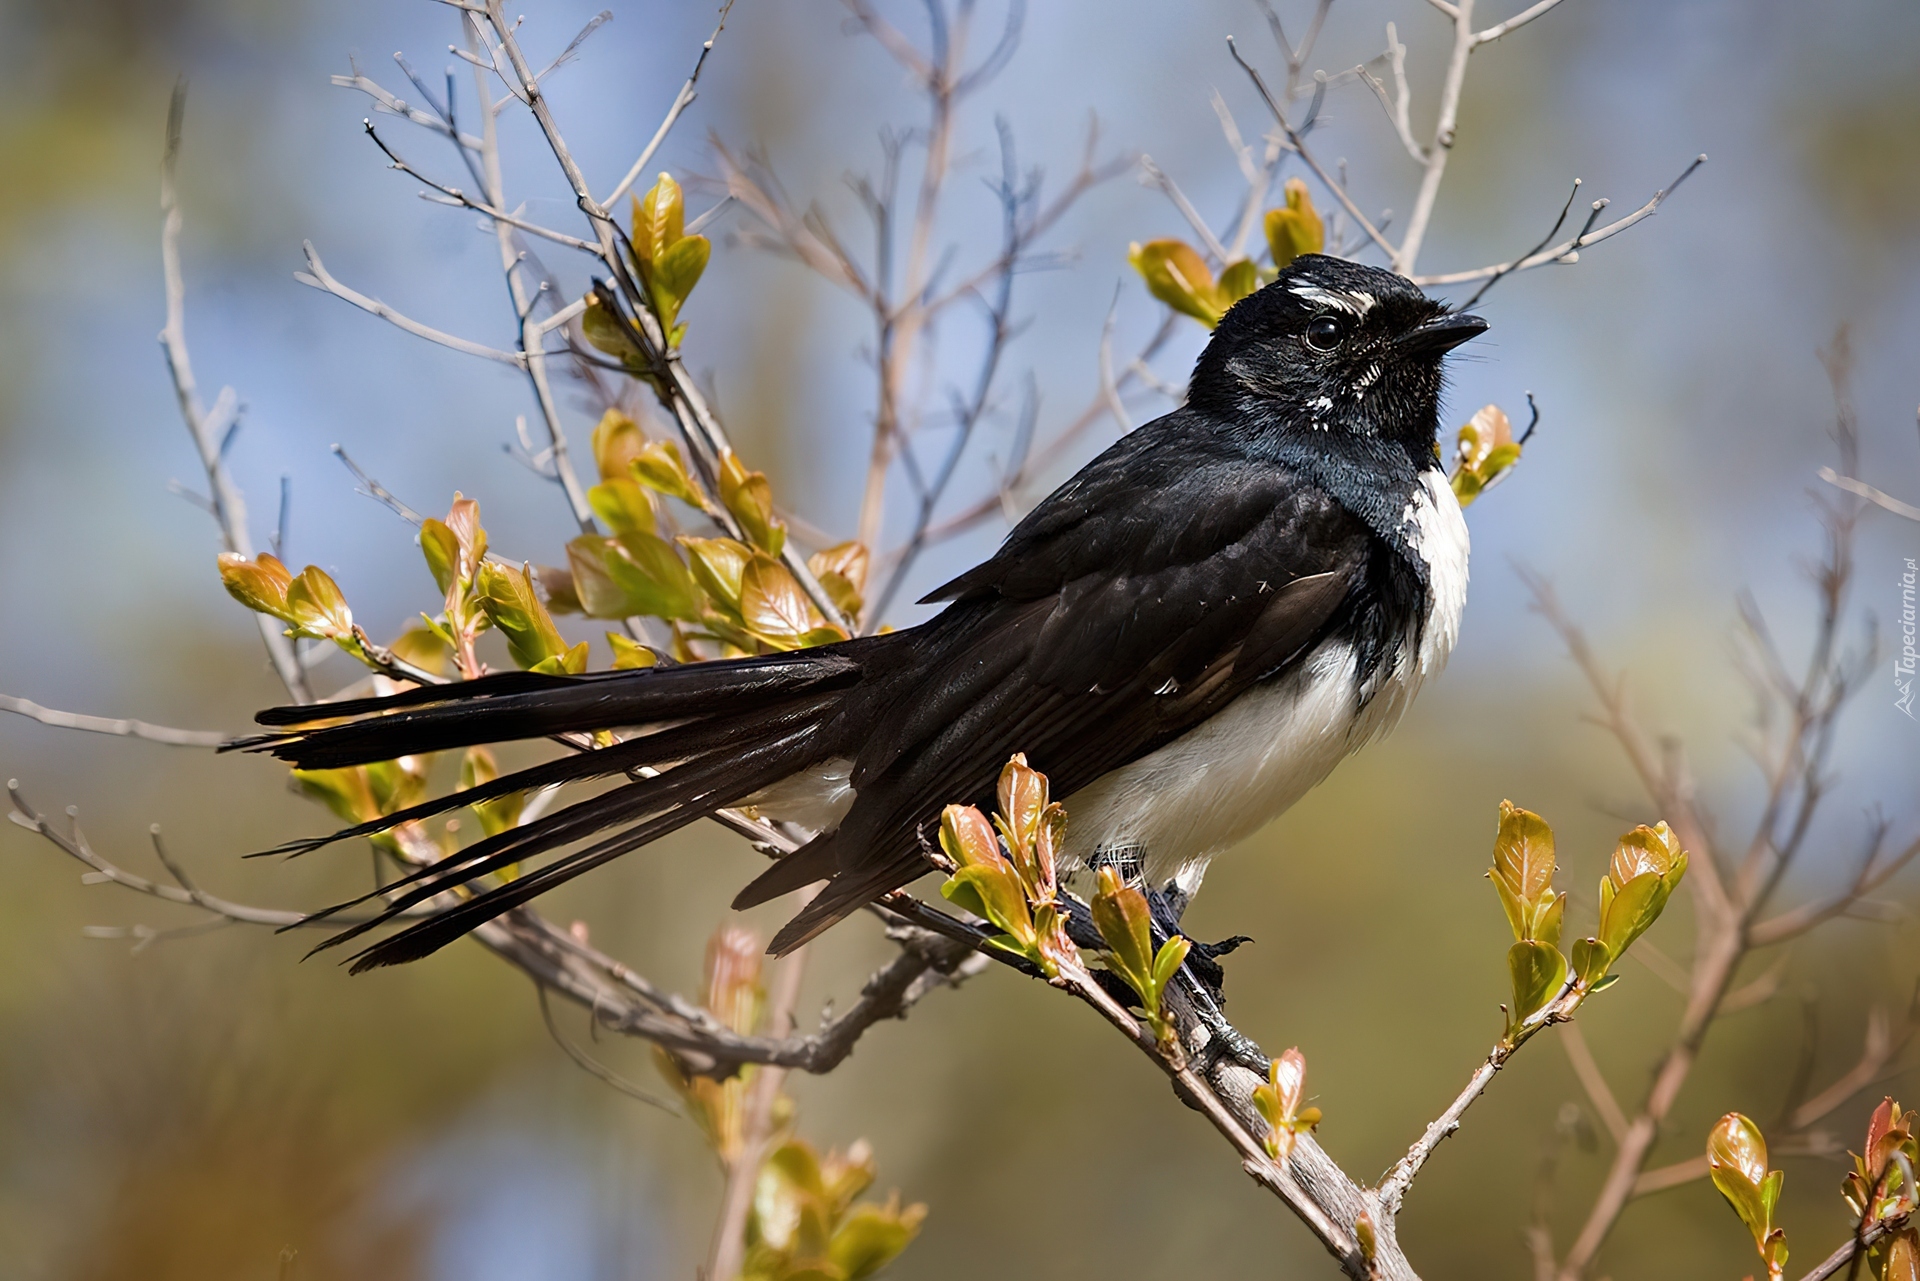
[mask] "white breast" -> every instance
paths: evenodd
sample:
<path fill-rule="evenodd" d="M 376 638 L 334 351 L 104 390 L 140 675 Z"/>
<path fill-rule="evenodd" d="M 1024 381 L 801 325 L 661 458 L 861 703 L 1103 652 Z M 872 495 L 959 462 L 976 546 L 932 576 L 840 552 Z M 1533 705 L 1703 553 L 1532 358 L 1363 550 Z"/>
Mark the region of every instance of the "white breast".
<path fill-rule="evenodd" d="M 1468 532 L 1459 506 L 1444 476 L 1432 471 L 1405 511 L 1411 547 L 1428 562 L 1430 606 L 1416 646 L 1411 634 L 1373 678 L 1373 695 L 1356 718 L 1356 654 L 1345 641 L 1325 641 L 1290 676 L 1244 695 L 1214 717 L 1165 747 L 1101 778 L 1065 800 L 1069 818 L 1067 863 L 1082 867 L 1099 848 L 1132 848 L 1144 853 L 1149 884 L 1175 880 L 1192 894 L 1212 857 L 1258 830 L 1327 776 L 1344 757 L 1396 724 L 1422 683 L 1443 667 L 1457 637 L 1467 586 Z"/>

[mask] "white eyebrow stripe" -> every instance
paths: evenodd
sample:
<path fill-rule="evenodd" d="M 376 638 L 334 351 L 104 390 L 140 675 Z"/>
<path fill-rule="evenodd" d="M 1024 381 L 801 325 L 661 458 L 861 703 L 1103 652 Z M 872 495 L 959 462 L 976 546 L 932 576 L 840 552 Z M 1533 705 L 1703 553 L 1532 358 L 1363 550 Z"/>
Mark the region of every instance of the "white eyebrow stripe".
<path fill-rule="evenodd" d="M 1350 293 L 1307 284 L 1288 286 L 1290 292 L 1306 301 L 1338 309 L 1356 317 L 1362 317 L 1377 304 L 1378 300 L 1373 294 L 1359 291 Z"/>

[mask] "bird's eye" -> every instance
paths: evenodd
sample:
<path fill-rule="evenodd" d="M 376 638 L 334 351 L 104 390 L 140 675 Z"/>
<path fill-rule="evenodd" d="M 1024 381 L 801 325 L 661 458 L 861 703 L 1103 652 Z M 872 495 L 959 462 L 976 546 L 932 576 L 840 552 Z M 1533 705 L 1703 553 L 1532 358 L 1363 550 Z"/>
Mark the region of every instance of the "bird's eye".
<path fill-rule="evenodd" d="M 1331 351 L 1339 345 L 1343 335 L 1342 326 L 1338 320 L 1330 316 L 1320 316 L 1312 319 L 1307 326 L 1305 336 L 1307 344 L 1315 350 L 1325 352 Z"/>

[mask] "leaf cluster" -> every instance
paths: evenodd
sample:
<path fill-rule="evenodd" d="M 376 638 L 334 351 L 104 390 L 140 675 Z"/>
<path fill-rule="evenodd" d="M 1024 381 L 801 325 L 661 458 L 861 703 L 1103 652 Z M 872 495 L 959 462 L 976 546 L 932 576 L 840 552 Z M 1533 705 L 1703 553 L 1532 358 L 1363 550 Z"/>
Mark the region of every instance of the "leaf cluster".
<path fill-rule="evenodd" d="M 1324 225 L 1304 182 L 1294 177 L 1285 184 L 1285 204 L 1265 213 L 1264 224 L 1269 251 L 1269 264 L 1265 267 L 1244 256 L 1223 264 L 1217 280 L 1202 253 L 1178 238 L 1162 238 L 1130 245 L 1128 260 L 1144 280 L 1151 295 L 1178 312 L 1214 329 L 1231 306 L 1277 276 L 1278 272 L 1302 255 L 1324 250 Z"/>
<path fill-rule="evenodd" d="M 1882 1281 L 1920 1281 L 1920 1232 L 1908 1221 L 1915 1210 L 1914 1169 L 1920 1162 L 1920 1147 L 1915 1134 L 1916 1114 L 1886 1096 L 1870 1116 L 1862 1152 L 1849 1152 L 1854 1168 L 1842 1179 L 1841 1192 L 1863 1234 L 1874 1225 L 1890 1225 L 1895 1229 L 1875 1241 L 1867 1252 L 1868 1273 Z M 1786 1234 L 1774 1222 L 1785 1172 L 1768 1169 L 1767 1145 L 1758 1125 L 1736 1111 L 1723 1116 L 1708 1133 L 1707 1156 L 1711 1180 L 1750 1231 L 1769 1278 L 1781 1278 L 1788 1255 Z"/>
<path fill-rule="evenodd" d="M 897 1191 L 883 1203 L 855 1201 L 875 1180 L 872 1151 L 863 1140 L 852 1145 L 845 1154 L 835 1151 L 822 1156 L 804 1140 L 790 1139 L 775 1150 L 760 1170 L 747 1223 L 747 1249 L 740 1281 L 856 1281 L 873 1276 L 899 1256 L 916 1237 L 928 1210 L 924 1204 L 901 1205 Z"/>
<path fill-rule="evenodd" d="M 1029 960 L 1051 979 L 1058 976 L 1063 964 L 1078 964 L 1078 952 L 1066 938 L 1064 910 L 1058 898 L 1056 855 L 1065 838 L 1066 812 L 1050 799 L 1047 777 L 1028 766 L 1024 755 L 1014 755 L 1003 770 L 997 785 L 998 812 L 991 823 L 976 807 L 950 805 L 942 813 L 939 840 L 953 871 L 940 890 L 948 900 L 991 923 L 1001 934 L 990 945 Z"/>
<path fill-rule="evenodd" d="M 609 532 L 579 535 L 567 545 L 567 568 L 542 569 L 540 577 L 554 609 L 604 619 L 658 617 L 673 626 L 679 660 L 695 659 L 694 644 L 713 643 L 723 657 L 791 650 L 847 638 L 847 632 L 824 617 L 779 558 L 786 545 L 786 525 L 778 519 L 770 484 L 764 473 L 749 470 L 730 450 L 721 456 L 717 501 L 689 471 L 673 441 L 648 440 L 630 416 L 610 408 L 595 429 L 592 443 L 601 480 L 588 491 L 588 501 Z M 864 545 L 850 541 L 814 554 L 807 563 L 835 603 L 852 617 L 861 609 L 869 559 Z M 729 513 L 748 541 L 672 533 L 661 503 L 669 498 L 710 516 Z M 643 665 L 635 648 L 611 639 L 619 666 Z"/>
<path fill-rule="evenodd" d="M 1516 1045 L 1539 1028 L 1549 1013 L 1566 1016 L 1584 999 L 1615 981 L 1608 969 L 1659 916 L 1685 871 L 1687 858 L 1666 823 L 1637 827 L 1621 837 L 1600 886 L 1600 914 L 1595 934 L 1573 941 L 1569 956 L 1560 947 L 1567 895 L 1552 888 L 1556 859 L 1553 830 L 1539 815 L 1502 801 L 1492 867 L 1488 871 L 1515 939 L 1507 955 L 1514 1002 L 1507 1012 L 1506 1043 Z"/>

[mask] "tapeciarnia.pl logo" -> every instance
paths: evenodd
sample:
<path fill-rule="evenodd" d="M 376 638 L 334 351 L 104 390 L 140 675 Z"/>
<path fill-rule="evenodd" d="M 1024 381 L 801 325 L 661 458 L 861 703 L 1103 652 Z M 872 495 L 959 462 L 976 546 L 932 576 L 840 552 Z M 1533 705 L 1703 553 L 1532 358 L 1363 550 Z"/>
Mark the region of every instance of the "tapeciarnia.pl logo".
<path fill-rule="evenodd" d="M 1917 656 L 1916 649 L 1916 559 L 1905 558 L 1905 571 L 1901 576 L 1901 606 L 1899 614 L 1901 645 L 1895 660 L 1894 680 L 1897 693 L 1895 707 L 1914 720 L 1914 680 Z"/>

